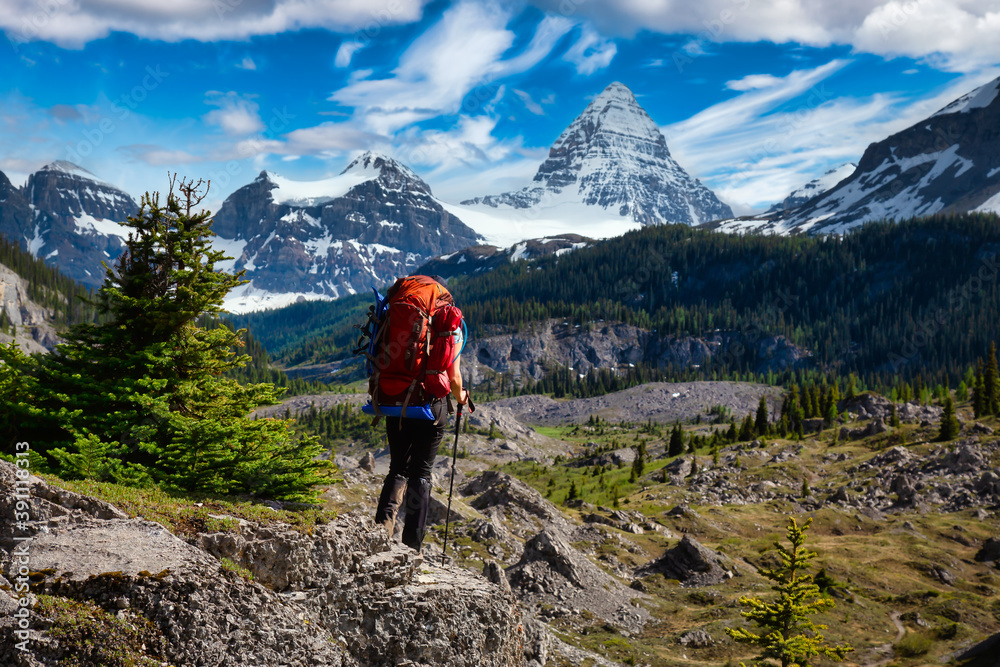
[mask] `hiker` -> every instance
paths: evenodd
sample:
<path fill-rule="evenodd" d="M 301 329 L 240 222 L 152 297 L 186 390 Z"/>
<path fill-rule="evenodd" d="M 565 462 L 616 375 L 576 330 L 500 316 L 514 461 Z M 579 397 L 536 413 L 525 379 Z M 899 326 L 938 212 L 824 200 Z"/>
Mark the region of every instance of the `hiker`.
<path fill-rule="evenodd" d="M 460 311 L 454 304 L 445 279 L 438 276 L 411 276 L 397 280 L 385 295 L 386 312 L 373 335 L 372 373 L 369 389 L 372 399 L 369 411 L 377 417 L 384 416 L 390 453 L 390 468 L 380 495 L 375 519 L 392 537 L 397 512 L 403 504 L 406 512 L 401 542 L 419 552 L 425 534 L 431 491 L 432 468 L 441 442 L 446 431 L 452 396 L 463 406 L 469 401 L 469 391 L 463 387 L 460 369 L 460 355 L 465 335 Z"/>

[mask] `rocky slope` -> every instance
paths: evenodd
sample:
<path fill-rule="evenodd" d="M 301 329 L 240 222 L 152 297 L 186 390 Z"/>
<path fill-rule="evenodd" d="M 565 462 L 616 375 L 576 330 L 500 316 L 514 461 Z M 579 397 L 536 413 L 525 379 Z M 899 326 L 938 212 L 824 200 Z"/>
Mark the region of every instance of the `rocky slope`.
<path fill-rule="evenodd" d="M 16 467 L 0 460 L 0 663 L 7 665 L 56 665 L 71 657 L 86 665 L 94 664 L 79 629 L 111 619 L 110 632 L 100 638 L 110 650 L 121 637 L 141 636 L 144 643 L 125 647 L 161 664 L 247 667 L 269 665 L 485 665 L 509 667 L 523 663 L 524 634 L 511 592 L 461 569 L 436 567 L 405 547 L 390 544 L 369 518 L 349 514 L 306 533 L 281 524 L 261 525 L 220 517 L 223 532 L 202 532 L 194 540 L 183 541 L 156 523 L 130 517 L 107 503 L 59 489 L 31 476 L 28 481 L 30 521 L 26 527 L 14 524 Z M 23 599 L 31 610 L 27 651 L 17 650 L 14 585 L 31 579 L 31 592 Z M 232 562 L 248 569 L 252 580 L 233 572 Z M 86 615 L 66 621 L 65 609 Z M 31 577 L 17 574 L 27 559 Z"/>
<path fill-rule="evenodd" d="M 1000 79 L 996 79 L 965 95 L 926 119 L 867 148 L 853 173 L 827 192 L 817 195 L 796 208 L 747 219 L 728 221 L 717 227 L 724 231 L 793 234 L 800 233 L 819 234 L 844 232 L 872 220 L 909 218 L 943 212 L 1000 211 L 1000 138 L 995 130 L 1000 120 Z"/>
<path fill-rule="evenodd" d="M 52 314 L 50 310 L 34 302 L 29 295 L 27 282 L 20 276 L 4 265 L 0 264 L 0 309 L 4 310 L 14 329 L 8 333 L 0 332 L 0 345 L 15 341 L 25 353 L 31 354 L 49 351 L 60 341 L 51 322 Z"/>
<path fill-rule="evenodd" d="M 441 206 L 425 183 L 409 169 L 388 157 L 367 153 L 354 160 L 339 176 L 319 182 L 294 182 L 267 171 L 228 197 L 215 217 L 216 245 L 234 257 L 233 270 L 245 270 L 250 283 L 230 293 L 226 305 L 233 313 L 294 302 L 298 298 L 333 298 L 393 282 L 396 277 L 408 274 L 429 258 L 476 245 L 482 239 L 471 229 Z"/>
<path fill-rule="evenodd" d="M 800 206 L 813 198 L 823 194 L 831 189 L 854 172 L 857 167 L 855 163 L 846 163 L 827 172 L 793 191 L 781 201 L 772 206 L 767 212 L 769 214 L 774 213 L 787 212 Z"/>
<path fill-rule="evenodd" d="M 627 370 L 631 366 L 642 363 L 662 368 L 689 368 L 708 364 L 714 358 L 753 354 L 756 373 L 808 366 L 811 360 L 809 352 L 791 343 L 782 336 L 755 336 L 732 332 L 716 331 L 702 337 L 678 337 L 671 335 L 660 335 L 628 324 L 596 322 L 585 325 L 574 325 L 558 320 L 548 320 L 520 333 L 485 336 L 471 341 L 463 355 L 463 368 L 469 368 L 471 382 L 477 384 L 485 379 L 487 370 L 511 375 L 515 380 L 542 379 L 547 364 L 556 364 L 584 374 L 593 369 Z"/>
<path fill-rule="evenodd" d="M 642 224 L 680 223 L 694 224 L 732 216 L 731 208 L 719 200 L 713 192 L 690 175 L 674 160 L 658 127 L 638 103 L 630 90 L 620 82 L 614 82 L 598 95 L 564 131 L 550 148 L 549 156 L 540 166 L 531 184 L 519 191 L 467 200 L 462 205 L 493 208 L 546 210 L 563 207 L 567 212 L 565 231 L 571 231 L 574 223 L 572 215 L 598 214 Z"/>

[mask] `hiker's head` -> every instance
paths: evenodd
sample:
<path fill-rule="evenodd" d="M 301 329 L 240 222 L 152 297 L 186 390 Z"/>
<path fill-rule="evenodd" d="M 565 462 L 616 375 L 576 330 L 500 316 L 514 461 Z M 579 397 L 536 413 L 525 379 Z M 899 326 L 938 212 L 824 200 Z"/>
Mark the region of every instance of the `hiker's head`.
<path fill-rule="evenodd" d="M 431 275 L 430 278 L 446 288 L 448 287 L 448 283 L 447 279 L 441 276 L 437 275 Z"/>

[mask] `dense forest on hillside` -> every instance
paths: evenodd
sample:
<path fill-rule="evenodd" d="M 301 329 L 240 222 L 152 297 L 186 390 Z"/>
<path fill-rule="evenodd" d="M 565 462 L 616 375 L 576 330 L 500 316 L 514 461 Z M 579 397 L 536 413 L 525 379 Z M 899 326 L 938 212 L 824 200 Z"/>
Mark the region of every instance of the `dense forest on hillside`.
<path fill-rule="evenodd" d="M 77 323 L 93 321 L 96 315 L 96 309 L 86 301 L 91 295 L 90 291 L 52 267 L 46 265 L 44 260 L 35 257 L 20 247 L 19 243 L 12 243 L 0 235 L 0 264 L 9 268 L 27 282 L 29 298 L 38 304 L 52 310 L 52 322 L 58 328 L 65 328 Z M 0 326 L 5 329 L 8 325 L 5 312 L 0 317 Z"/>
<path fill-rule="evenodd" d="M 452 279 L 452 290 L 463 309 L 474 336 L 501 329 L 520 329 L 533 322 L 557 316 L 583 322 L 601 319 L 630 323 L 666 334 L 697 336 L 718 328 L 766 335 L 782 335 L 814 352 L 817 367 L 845 376 L 852 372 L 874 386 L 922 375 L 926 382 L 956 385 L 1000 329 L 1000 263 L 1000 223 L 995 215 L 943 215 L 896 223 L 872 223 L 848 235 L 819 237 L 733 236 L 676 225 L 650 227 L 557 257 L 504 265 L 489 273 Z M 285 310 L 236 318 L 239 325 L 250 327 L 283 364 L 317 362 L 346 357 L 356 334 L 350 325 L 361 319 L 369 298 L 359 294 L 345 301 L 297 305 Z M 730 358 L 701 371 L 706 377 L 746 375 L 753 359 Z M 286 328 L 270 329 L 280 319 Z"/>

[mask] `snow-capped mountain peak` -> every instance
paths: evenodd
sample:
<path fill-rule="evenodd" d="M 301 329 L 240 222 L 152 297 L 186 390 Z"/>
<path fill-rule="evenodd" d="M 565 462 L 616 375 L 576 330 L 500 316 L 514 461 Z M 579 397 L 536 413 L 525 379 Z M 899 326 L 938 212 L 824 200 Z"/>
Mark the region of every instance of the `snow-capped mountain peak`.
<path fill-rule="evenodd" d="M 577 231 L 581 217 L 594 225 L 584 233 L 596 237 L 623 233 L 639 224 L 677 223 L 692 224 L 731 216 L 733 212 L 706 187 L 688 174 L 671 156 L 660 129 L 624 84 L 615 82 L 605 88 L 561 134 L 551 146 L 548 157 L 540 166 L 531 184 L 519 191 L 467 200 L 462 204 L 479 209 L 533 209 L 538 215 L 528 217 L 561 218 L 565 221 L 562 231 L 557 224 L 546 228 L 544 234 Z M 539 234 L 535 229 L 527 239 Z"/>
<path fill-rule="evenodd" d="M 994 101 L 1000 92 L 1000 77 L 990 82 L 973 90 L 947 105 L 929 118 L 956 113 L 968 113 L 975 109 L 987 107 Z"/>
<path fill-rule="evenodd" d="M 858 166 L 853 163 L 849 162 L 829 170 L 822 175 L 810 181 L 804 185 L 794 190 L 784 199 L 770 208 L 768 213 L 790 210 L 831 189 L 843 180 L 851 175 Z"/>
<path fill-rule="evenodd" d="M 91 172 L 71 162 L 63 160 L 57 160 L 42 167 L 38 172 L 58 172 L 69 176 L 92 181 L 106 185 L 109 185 Z"/>

